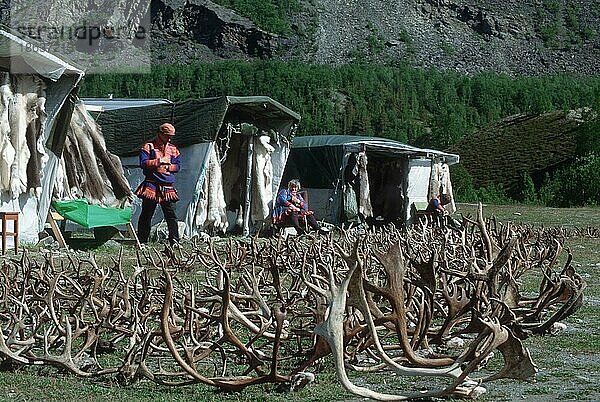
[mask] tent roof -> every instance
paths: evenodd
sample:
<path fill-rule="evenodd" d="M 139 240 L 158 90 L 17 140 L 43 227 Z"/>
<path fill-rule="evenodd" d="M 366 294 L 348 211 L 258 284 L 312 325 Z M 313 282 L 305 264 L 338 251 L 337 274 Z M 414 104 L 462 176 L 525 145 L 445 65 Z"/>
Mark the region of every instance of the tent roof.
<path fill-rule="evenodd" d="M 226 96 L 227 102 L 231 105 L 236 105 L 238 109 L 250 111 L 256 115 L 259 115 L 265 118 L 273 119 L 282 118 L 291 118 L 297 122 L 301 121 L 301 116 L 295 112 L 278 102 L 266 96 Z"/>
<path fill-rule="evenodd" d="M 278 102 L 266 96 L 226 96 L 220 97 L 204 98 L 207 100 L 217 100 L 225 97 L 228 105 L 236 105 L 237 109 L 268 118 L 280 118 L 282 117 L 291 118 L 299 122 L 302 117 L 295 112 Z M 142 107 L 161 104 L 173 104 L 173 102 L 167 99 L 131 99 L 119 98 L 115 99 L 95 98 L 81 98 L 85 105 L 101 107 L 104 110 L 115 110 L 129 108 Z"/>
<path fill-rule="evenodd" d="M 383 153 L 398 154 L 439 158 L 443 159 L 450 165 L 455 164 L 459 162 L 459 155 L 444 152 L 436 150 L 419 148 L 389 139 L 376 137 L 345 135 L 318 135 L 316 136 L 304 136 L 295 138 L 292 147 L 294 149 L 322 147 L 343 147 L 345 151 L 358 151 L 364 148 L 367 150 Z"/>
<path fill-rule="evenodd" d="M 289 128 L 300 121 L 300 115 L 285 106 L 266 96 L 247 96 L 241 97 L 223 96 L 209 98 L 193 99 L 174 103 L 164 99 L 108 99 L 90 98 L 84 99 L 84 103 L 101 112 L 94 116 L 102 128 L 109 151 L 120 156 L 131 155 L 139 151 L 139 146 L 155 136 L 158 126 L 165 121 L 174 122 L 177 132 L 174 142 L 179 148 L 203 142 L 215 141 L 225 121 L 251 123 L 261 130 L 267 131 L 274 129 L 290 141 L 295 132 Z"/>
<path fill-rule="evenodd" d="M 53 81 L 57 81 L 63 74 L 83 75 L 84 71 L 51 54 L 43 50 L 43 45 L 39 44 L 27 37 L 3 25 L 0 25 L 0 69 L 17 73 L 25 73 L 38 74 Z"/>
<path fill-rule="evenodd" d="M 107 99 L 103 98 L 81 98 L 87 110 L 92 111 L 98 111 L 117 110 L 127 108 L 143 107 L 162 104 L 172 104 L 171 100 L 163 99 L 115 99 L 111 98 Z"/>

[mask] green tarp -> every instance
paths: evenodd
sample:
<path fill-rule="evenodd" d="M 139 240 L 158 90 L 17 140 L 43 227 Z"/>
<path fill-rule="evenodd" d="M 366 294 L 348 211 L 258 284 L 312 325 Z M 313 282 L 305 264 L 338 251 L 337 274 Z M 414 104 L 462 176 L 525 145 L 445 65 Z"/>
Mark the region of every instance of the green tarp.
<path fill-rule="evenodd" d="M 141 145 L 155 137 L 158 128 L 162 122 L 171 122 L 175 125 L 177 132 L 173 142 L 180 148 L 204 142 L 215 141 L 225 121 L 236 123 L 241 122 L 253 123 L 257 128 L 267 130 L 276 127 L 273 122 L 300 122 L 300 116 L 288 108 L 266 96 L 258 96 L 236 97 L 223 96 L 211 98 L 195 99 L 173 103 L 161 103 L 139 107 L 125 107 L 110 109 L 111 100 L 105 100 L 106 109 L 95 117 L 97 122 L 101 126 L 108 150 L 112 153 L 121 156 L 129 156 L 137 154 Z"/>
<path fill-rule="evenodd" d="M 129 223 L 131 220 L 132 211 L 130 207 L 120 209 L 89 204 L 86 199 L 76 199 L 78 200 L 58 201 L 53 201 L 52 205 L 60 215 L 67 219 L 77 223 L 86 228 L 93 228 L 97 227 L 121 225 Z"/>

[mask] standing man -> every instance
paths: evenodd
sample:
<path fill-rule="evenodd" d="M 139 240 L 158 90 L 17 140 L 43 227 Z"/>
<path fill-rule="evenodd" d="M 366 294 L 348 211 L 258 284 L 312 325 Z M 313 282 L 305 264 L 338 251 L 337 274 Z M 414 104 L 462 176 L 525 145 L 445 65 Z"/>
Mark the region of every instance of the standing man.
<path fill-rule="evenodd" d="M 169 123 L 165 123 L 160 126 L 157 137 L 150 142 L 144 144 L 140 150 L 139 161 L 145 177 L 144 181 L 140 184 L 135 193 L 142 201 L 142 208 L 138 223 L 138 236 L 141 243 L 147 243 L 150 234 L 151 222 L 157 203 L 161 206 L 168 228 L 170 245 L 178 242 L 179 238 L 177 218 L 175 212 L 175 203 L 180 199 L 174 186 L 175 180 L 175 173 L 180 170 L 180 151 L 171 141 L 175 134 L 175 127 Z"/>

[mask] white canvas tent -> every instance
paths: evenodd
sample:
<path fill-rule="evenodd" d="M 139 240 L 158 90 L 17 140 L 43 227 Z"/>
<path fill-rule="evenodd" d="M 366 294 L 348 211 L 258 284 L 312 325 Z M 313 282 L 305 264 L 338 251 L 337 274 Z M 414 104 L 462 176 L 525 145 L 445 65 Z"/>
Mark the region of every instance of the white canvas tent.
<path fill-rule="evenodd" d="M 270 98 L 261 96 L 245 97 L 235 97 L 223 96 L 175 103 L 160 99 L 87 99 L 83 100 L 102 128 L 109 151 L 119 156 L 131 188 L 135 189 L 144 178 L 138 162 L 138 151 L 143 142 L 153 138 L 161 122 L 171 121 L 177 129 L 174 141 L 181 151 L 182 167 L 176 178 L 176 186 L 180 199 L 176 206 L 177 217 L 186 224 L 183 236 L 191 236 L 201 231 L 241 230 L 245 235 L 270 220 L 269 211 L 281 179 L 289 151 L 290 144 L 300 119 L 299 115 Z M 141 201 L 136 198 L 133 205 L 133 222 L 137 221 L 141 208 Z M 157 212 L 154 217 L 153 225 L 162 220 L 162 212 Z"/>
<path fill-rule="evenodd" d="M 45 51 L 38 45 L 3 26 L 0 29 L 0 71 L 5 82 L 0 83 L 7 89 L 3 93 L 22 97 L 28 94 L 19 94 L 17 83 L 25 78 L 38 81 L 43 92 L 39 97 L 41 109 L 36 117 L 41 125 L 34 145 L 29 147 L 33 153 L 38 152 L 41 156 L 37 173 L 40 181 L 36 188 L 21 192 L 11 191 L 3 191 L 0 195 L 0 211 L 20 211 L 19 230 L 20 240 L 27 242 L 37 242 L 39 233 L 43 230 L 49 208 L 57 168 L 73 106 L 74 97 L 73 93 L 85 73 L 76 67 Z M 6 126 L 8 130 L 0 129 L 3 140 L 15 143 L 22 140 L 16 138 L 17 132 Z M 8 115 L 8 108 L 3 102 L 2 109 Z"/>
<path fill-rule="evenodd" d="M 359 211 L 364 219 L 378 219 L 404 222 L 412 220 L 411 206 L 427 204 L 428 200 L 440 190 L 451 195 L 452 191 L 448 170 L 448 166 L 459 162 L 459 156 L 435 150 L 418 148 L 395 141 L 382 138 L 341 135 L 295 137 L 282 182 L 295 178 L 300 179 L 303 189 L 308 191 L 310 208 L 314 210 L 318 218 L 333 224 L 338 224 L 358 218 Z"/>

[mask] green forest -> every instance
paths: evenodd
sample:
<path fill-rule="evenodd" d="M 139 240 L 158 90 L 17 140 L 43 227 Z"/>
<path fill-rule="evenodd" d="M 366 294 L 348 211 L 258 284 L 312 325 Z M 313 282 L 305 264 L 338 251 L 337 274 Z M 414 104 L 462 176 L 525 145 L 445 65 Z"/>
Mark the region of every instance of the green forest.
<path fill-rule="evenodd" d="M 566 110 L 587 107 L 600 111 L 600 77 L 584 77 L 566 74 L 520 77 L 491 73 L 483 73 L 471 76 L 401 65 L 394 67 L 370 64 L 350 64 L 337 67 L 296 62 L 266 61 L 248 62 L 226 61 L 212 64 L 170 65 L 154 65 L 150 74 L 96 75 L 86 77 L 81 92 L 82 97 L 107 97 L 110 93 L 115 97 L 144 98 L 166 98 L 174 101 L 186 99 L 226 95 L 267 95 L 291 108 L 302 116 L 298 135 L 347 134 L 385 137 L 418 146 L 445 149 L 479 129 L 508 116 L 520 113 L 535 114 L 553 110 Z M 600 191 L 587 191 L 578 198 L 571 192 L 567 201 L 550 193 L 565 190 L 559 183 L 572 181 L 572 177 L 588 177 L 595 181 L 595 189 L 600 188 L 600 179 L 589 170 L 599 165 L 600 129 L 597 116 L 591 112 L 589 122 L 583 125 L 577 160 L 573 164 L 554 172 L 535 188 L 524 186 L 529 201 L 559 206 L 600 204 Z M 466 190 L 458 197 L 502 199 L 503 189 L 474 189 L 460 186 Z"/>

